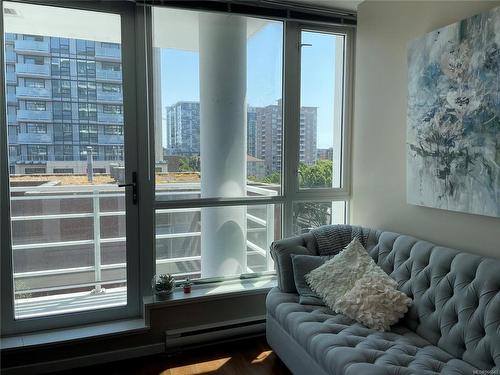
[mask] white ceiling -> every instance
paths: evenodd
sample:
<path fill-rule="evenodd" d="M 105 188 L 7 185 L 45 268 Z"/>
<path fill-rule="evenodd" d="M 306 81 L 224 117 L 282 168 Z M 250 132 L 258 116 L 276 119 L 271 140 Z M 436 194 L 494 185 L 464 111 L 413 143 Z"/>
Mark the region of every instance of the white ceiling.
<path fill-rule="evenodd" d="M 301 4 L 326 8 L 345 10 L 352 11 L 356 11 L 359 4 L 363 2 L 363 0 L 286 0 L 282 3 L 288 3 Z"/>

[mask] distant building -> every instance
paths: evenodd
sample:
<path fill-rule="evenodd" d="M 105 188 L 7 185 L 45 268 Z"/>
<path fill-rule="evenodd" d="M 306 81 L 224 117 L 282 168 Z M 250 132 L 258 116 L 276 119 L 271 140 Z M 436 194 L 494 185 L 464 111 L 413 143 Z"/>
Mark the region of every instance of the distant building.
<path fill-rule="evenodd" d="M 39 173 L 86 173 L 87 146 L 92 146 L 95 170 L 108 173 L 110 164 L 123 161 L 124 152 L 121 48 L 120 44 L 114 43 L 36 35 L 5 33 L 5 47 L 7 110 L 10 174 Z"/>
<path fill-rule="evenodd" d="M 200 154 L 200 106 L 199 102 L 194 102 L 180 101 L 171 106 L 166 107 L 167 152 L 168 155 L 195 156 Z"/>
<path fill-rule="evenodd" d="M 282 104 L 280 99 L 277 104 L 264 107 L 247 107 L 247 154 L 262 161 L 265 166 L 265 174 L 269 174 L 280 170 L 282 159 Z M 166 108 L 166 123 L 167 139 L 166 156 L 195 156 L 200 155 L 200 106 L 198 102 L 178 102 Z M 300 161 L 312 166 L 317 160 L 317 107 L 302 107 L 300 114 Z"/>
<path fill-rule="evenodd" d="M 265 161 L 254 157 L 250 155 L 247 155 L 247 176 L 252 176 L 256 177 L 261 178 L 266 176 L 266 168 Z"/>
<path fill-rule="evenodd" d="M 282 123 L 282 102 L 280 99 L 277 104 L 264 107 L 257 107 L 256 153 L 256 157 L 265 160 L 267 173 L 272 173 L 281 169 L 282 144 L 283 139 Z M 300 116 L 300 161 L 309 165 L 313 165 L 316 161 L 317 157 L 316 153 L 317 135 L 317 107 L 301 107 Z"/>
<path fill-rule="evenodd" d="M 318 149 L 317 152 L 317 159 L 320 160 L 333 160 L 333 148 L 327 148 L 325 149 Z"/>
<path fill-rule="evenodd" d="M 257 112 L 257 108 L 249 106 L 247 110 L 247 154 L 254 157 L 256 156 L 256 136 L 257 136 L 256 132 Z"/>

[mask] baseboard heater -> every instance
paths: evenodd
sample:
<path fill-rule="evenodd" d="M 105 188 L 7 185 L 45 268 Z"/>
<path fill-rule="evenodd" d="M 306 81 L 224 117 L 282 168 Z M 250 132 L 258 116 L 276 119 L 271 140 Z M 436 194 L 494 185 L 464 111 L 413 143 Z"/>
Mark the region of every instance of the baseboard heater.
<path fill-rule="evenodd" d="M 263 334 L 265 331 L 266 320 L 264 315 L 260 316 L 235 320 L 231 320 L 209 324 L 194 326 L 166 331 L 166 348 L 167 352 L 172 352 L 187 347 L 196 346 L 238 338 L 243 338 L 255 336 Z"/>

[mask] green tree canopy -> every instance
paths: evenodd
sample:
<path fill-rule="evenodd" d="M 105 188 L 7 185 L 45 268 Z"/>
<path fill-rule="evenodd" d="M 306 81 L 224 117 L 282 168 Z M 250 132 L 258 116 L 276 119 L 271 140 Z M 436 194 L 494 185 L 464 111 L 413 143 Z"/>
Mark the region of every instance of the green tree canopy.
<path fill-rule="evenodd" d="M 320 160 L 316 162 L 316 164 L 311 166 L 301 163 L 299 167 L 299 186 L 309 188 L 327 188 L 332 187 L 332 178 L 333 162 L 330 160 Z"/>

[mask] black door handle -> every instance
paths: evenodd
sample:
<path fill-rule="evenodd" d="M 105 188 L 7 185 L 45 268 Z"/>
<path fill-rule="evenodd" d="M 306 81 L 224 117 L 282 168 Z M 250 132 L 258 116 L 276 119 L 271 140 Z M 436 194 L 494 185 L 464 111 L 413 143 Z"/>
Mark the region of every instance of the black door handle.
<path fill-rule="evenodd" d="M 137 204 L 138 197 L 137 190 L 137 174 L 136 172 L 132 172 L 132 183 L 118 184 L 118 187 L 132 187 L 132 198 L 133 204 Z"/>

